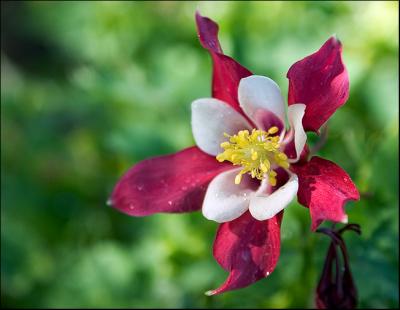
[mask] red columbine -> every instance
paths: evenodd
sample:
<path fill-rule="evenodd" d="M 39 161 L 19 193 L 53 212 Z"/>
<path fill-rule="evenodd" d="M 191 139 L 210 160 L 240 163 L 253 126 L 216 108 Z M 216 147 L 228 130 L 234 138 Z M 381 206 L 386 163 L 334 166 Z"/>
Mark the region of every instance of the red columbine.
<path fill-rule="evenodd" d="M 195 211 L 201 209 L 205 217 L 220 223 L 213 249 L 215 259 L 229 273 L 229 277 L 219 288 L 206 293 L 212 295 L 247 286 L 269 275 L 276 266 L 280 251 L 280 226 L 284 209 L 297 194 L 298 201 L 310 210 L 313 231 L 323 221 L 348 222 L 343 206 L 347 200 L 359 200 L 358 191 L 346 172 L 330 161 L 314 156 L 309 161 L 306 131 L 317 131 L 347 99 L 349 86 L 347 72 L 341 58 L 341 43 L 333 36 L 315 53 L 295 63 L 288 71 L 289 86 L 288 131 L 285 125 L 286 118 L 283 98 L 277 84 L 269 78 L 255 75 L 231 58 L 223 54 L 218 39 L 218 25 L 211 20 L 196 13 L 196 19 L 201 45 L 210 52 L 213 62 L 212 97 L 195 100 L 192 104 L 192 130 L 197 146 L 191 147 L 174 154 L 145 160 L 132 167 L 118 182 L 110 199 L 112 206 L 132 216 L 144 216 L 159 212 L 176 213 Z"/>

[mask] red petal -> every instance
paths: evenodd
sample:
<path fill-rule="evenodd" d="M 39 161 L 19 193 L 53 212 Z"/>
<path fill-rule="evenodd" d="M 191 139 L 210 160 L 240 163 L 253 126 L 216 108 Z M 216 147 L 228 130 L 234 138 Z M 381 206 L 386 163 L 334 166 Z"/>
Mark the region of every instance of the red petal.
<path fill-rule="evenodd" d="M 332 162 L 315 156 L 309 162 L 302 165 L 292 165 L 291 168 L 298 176 L 299 180 L 298 201 L 303 205 L 309 208 L 312 221 L 312 230 L 315 230 L 324 220 L 328 220 L 336 222 L 342 222 L 347 220 L 347 216 L 344 211 L 343 206 L 349 200 L 359 200 L 359 195 L 358 190 L 347 173 L 341 168 Z"/>
<path fill-rule="evenodd" d="M 218 25 L 210 19 L 202 16 L 196 11 L 196 20 L 199 38 L 201 43 L 204 48 L 208 49 L 213 60 L 212 97 L 219 99 L 226 102 L 239 112 L 243 114 L 243 112 L 239 105 L 238 98 L 238 86 L 241 79 L 253 74 L 247 69 L 228 56 L 224 55 L 220 46 L 218 38 Z"/>
<path fill-rule="evenodd" d="M 218 174 L 224 171 L 232 168 L 232 165 L 220 163 L 213 157 L 206 154 L 196 147 L 191 147 L 174 154 L 148 159 L 137 164 L 129 170 L 119 181 L 115 187 L 110 200 L 112 206 L 125 213 L 134 216 L 143 216 L 161 212 L 173 213 L 188 212 L 200 209 L 208 183 Z"/>
<path fill-rule="evenodd" d="M 342 45 L 335 37 L 331 37 L 318 51 L 311 55 L 306 57 L 292 65 L 287 74 L 289 81 L 289 85 L 288 104 L 302 103 L 307 105 L 302 123 L 305 130 L 317 132 L 321 126 L 325 123 L 334 112 L 347 101 L 349 93 L 349 83 L 348 74 L 342 60 Z"/>
<path fill-rule="evenodd" d="M 214 244 L 214 257 L 221 266 L 230 273 L 226 281 L 217 289 L 207 292 L 207 295 L 213 295 L 240 288 L 247 286 L 269 275 L 274 269 L 278 261 L 280 250 L 280 225 L 283 212 L 268 220 L 263 221 L 259 221 L 253 218 L 249 212 L 245 212 L 241 217 L 233 221 L 224 223 L 219 226 Z"/>

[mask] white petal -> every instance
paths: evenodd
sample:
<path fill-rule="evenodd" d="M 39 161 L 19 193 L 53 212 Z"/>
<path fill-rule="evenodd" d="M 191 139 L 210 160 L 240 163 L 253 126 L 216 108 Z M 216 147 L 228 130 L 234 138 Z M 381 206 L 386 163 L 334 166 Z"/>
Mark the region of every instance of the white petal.
<path fill-rule="evenodd" d="M 286 207 L 293 199 L 296 195 L 298 190 L 298 178 L 296 174 L 292 174 L 287 183 L 271 194 L 262 194 L 258 193 L 252 197 L 250 202 L 249 209 L 252 216 L 258 220 L 265 220 L 270 219 Z"/>
<path fill-rule="evenodd" d="M 238 185 L 234 184 L 235 177 L 241 169 L 241 168 L 224 172 L 216 176 L 209 185 L 203 202 L 202 211 L 203 215 L 208 219 L 221 223 L 233 220 L 241 216 L 244 212 L 248 210 L 250 198 L 255 194 L 257 187 L 255 182 L 251 182 L 250 176 L 244 175 L 240 184 Z"/>
<path fill-rule="evenodd" d="M 279 118 L 284 125 L 285 121 L 285 114 L 284 101 L 279 86 L 270 78 L 262 76 L 253 75 L 246 78 L 241 79 L 238 88 L 238 97 L 241 107 L 251 120 L 256 124 L 258 128 L 263 128 L 263 123 L 262 119 L 266 112 L 271 112 Z"/>
<path fill-rule="evenodd" d="M 296 154 L 296 158 L 288 160 L 291 162 L 297 162 L 304 147 L 307 139 L 307 136 L 305 132 L 302 124 L 302 120 L 306 109 L 306 105 L 302 104 L 293 104 L 288 107 L 288 117 L 291 128 L 294 132 L 294 139 Z"/>
<path fill-rule="evenodd" d="M 192 102 L 192 130 L 195 141 L 198 147 L 203 151 L 214 156 L 222 152 L 223 150 L 220 146 L 221 143 L 226 140 L 224 133 L 231 135 L 235 135 L 238 131 L 251 128 L 251 127 L 247 120 L 239 113 L 232 108 L 226 103 L 217 99 L 211 98 L 205 98 L 203 99 L 199 99 Z"/>

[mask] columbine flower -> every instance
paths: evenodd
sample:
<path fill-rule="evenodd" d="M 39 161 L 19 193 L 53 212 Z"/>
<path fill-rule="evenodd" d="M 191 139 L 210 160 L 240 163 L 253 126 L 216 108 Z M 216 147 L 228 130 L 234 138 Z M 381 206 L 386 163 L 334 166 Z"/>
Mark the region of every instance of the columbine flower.
<path fill-rule="evenodd" d="M 283 97 L 277 84 L 269 78 L 255 75 L 222 52 L 218 39 L 218 25 L 197 13 L 196 18 L 200 43 L 210 52 L 213 62 L 212 98 L 198 99 L 192 103 L 192 128 L 197 147 L 191 147 L 175 154 L 144 160 L 133 167 L 120 179 L 111 196 L 110 203 L 119 210 L 133 216 L 143 216 L 161 212 L 176 213 L 193 211 L 201 209 L 206 218 L 221 223 L 214 244 L 214 256 L 219 264 L 229 272 L 229 278 L 217 289 L 207 293 L 211 295 L 246 286 L 270 274 L 277 263 L 280 251 L 280 225 L 284 209 L 297 194 L 299 202 L 310 209 L 313 231 L 322 221 L 347 222 L 347 217 L 343 210 L 345 201 L 359 199 L 358 191 L 348 175 L 340 167 L 329 161 L 315 156 L 308 161 L 308 151 L 305 131 L 318 131 L 339 106 L 344 104 L 348 97 L 348 75 L 341 58 L 341 43 L 333 36 L 315 53 L 295 63 L 289 70 L 288 122 L 289 130 L 285 126 L 286 117 Z"/>

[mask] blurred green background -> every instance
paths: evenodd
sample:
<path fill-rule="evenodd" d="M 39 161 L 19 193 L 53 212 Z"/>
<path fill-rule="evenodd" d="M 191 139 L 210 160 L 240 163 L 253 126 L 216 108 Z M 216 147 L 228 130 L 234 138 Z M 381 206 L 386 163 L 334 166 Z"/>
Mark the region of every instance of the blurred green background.
<path fill-rule="evenodd" d="M 209 298 L 203 292 L 221 284 L 227 275 L 213 259 L 211 250 L 217 224 L 205 219 L 199 212 L 185 215 L 156 215 L 144 218 L 131 218 L 108 207 L 105 203 L 116 181 L 134 163 L 151 156 L 171 153 L 194 144 L 190 124 L 190 104 L 193 99 L 210 96 L 211 62 L 208 53 L 199 46 L 195 29 L 194 14 L 196 8 L 219 23 L 222 48 L 254 73 L 274 78 L 287 98 L 286 73 L 291 64 L 318 49 L 329 36 L 336 33 L 344 45 L 344 59 L 349 71 L 351 88 L 350 99 L 329 122 L 329 139 L 319 155 L 334 161 L 347 170 L 362 192 L 362 201 L 346 206 L 350 221 L 361 225 L 364 234 L 360 237 L 350 232 L 345 235 L 350 251 L 351 265 L 359 293 L 359 306 L 367 308 L 399 307 L 398 253 L 399 230 L 398 212 L 398 2 L 137 2 L 1 2 L 1 303 L 3 307 L 161 307 L 259 308 L 313 307 L 314 292 L 328 246 L 328 237 L 311 233 L 308 210 L 294 203 L 285 211 L 282 229 L 282 248 L 280 262 L 272 276 L 244 289 Z"/>

